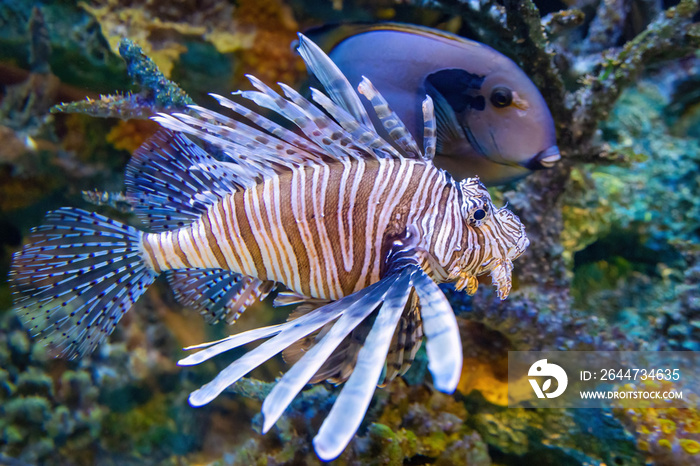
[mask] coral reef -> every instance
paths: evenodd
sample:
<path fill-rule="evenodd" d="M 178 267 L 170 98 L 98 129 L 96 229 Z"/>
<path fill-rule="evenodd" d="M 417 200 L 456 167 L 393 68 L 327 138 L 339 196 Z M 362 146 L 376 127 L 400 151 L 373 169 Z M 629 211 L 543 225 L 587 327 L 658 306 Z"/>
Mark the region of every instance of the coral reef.
<path fill-rule="evenodd" d="M 492 449 L 492 458 L 502 464 L 532 464 L 536 462 L 546 464 L 569 464 L 600 465 L 611 464 L 644 465 L 644 456 L 637 451 L 634 437 L 624 429 L 623 425 L 608 410 L 587 409 L 585 416 L 580 415 L 580 410 L 547 409 L 481 408 L 476 407 L 472 415 L 475 428 L 484 440 Z M 473 405 L 478 406 L 484 405 L 477 401 Z"/>
<path fill-rule="evenodd" d="M 169 3 L 154 1 L 136 4 L 121 0 L 95 0 L 83 4 L 83 8 L 96 18 L 113 51 L 121 53 L 120 40 L 125 37 L 132 39 L 153 60 L 164 75 L 169 77 L 183 54 L 187 52 L 189 43 L 201 42 L 212 45 L 219 54 L 231 54 L 240 58 L 240 70 L 254 74 L 265 81 L 294 82 L 303 71 L 303 65 L 294 55 L 289 46 L 299 29 L 289 7 L 279 0 L 242 0 L 234 7 L 231 3 L 212 0 Z"/>
<path fill-rule="evenodd" d="M 647 459 L 657 465 L 687 466 L 697 464 L 700 457 L 700 412 L 697 407 L 700 400 L 697 395 L 684 390 L 683 407 L 662 409 L 655 408 L 615 409 L 615 416 L 621 420 L 637 438 L 637 446 Z M 666 390 L 673 389 L 672 383 L 668 382 L 649 381 L 639 388 L 646 390 Z"/>
<path fill-rule="evenodd" d="M 353 440 L 347 449 L 334 463 L 341 465 L 359 464 L 400 465 L 405 463 L 446 465 L 464 462 L 478 466 L 486 466 L 491 464 L 486 445 L 476 431 L 468 425 L 468 416 L 464 406 L 449 396 L 428 389 L 424 386 L 408 386 L 400 381 L 379 392 L 371 408 L 375 421 L 369 423 Z M 292 404 L 289 414 L 283 417 L 266 436 L 257 436 L 222 453 L 222 463 L 228 465 L 251 465 L 256 459 L 265 458 L 275 464 L 321 464 L 310 447 L 310 441 L 334 400 L 334 393 L 322 386 L 317 386 L 304 392 Z M 232 392 L 262 401 L 273 385 L 249 379 L 243 379 L 231 388 Z M 253 423 L 259 424 L 259 413 Z"/>
<path fill-rule="evenodd" d="M 221 53 L 228 53 L 252 45 L 255 32 L 240 28 L 235 20 L 233 7 L 230 3 L 211 0 L 202 2 L 190 1 L 167 3 L 152 1 L 135 3 L 118 0 L 96 0 L 83 4 L 83 8 L 96 18 L 106 39 L 116 54 L 121 48 L 120 41 L 124 36 L 133 40 L 151 57 L 166 76 L 170 75 L 175 63 L 187 47 L 182 43 L 189 37 L 199 37 L 214 44 Z"/>
<path fill-rule="evenodd" d="M 41 346 L 31 344 L 25 331 L 13 315 L 4 313 L 1 324 L 4 330 L 0 337 L 0 382 L 1 386 L 0 429 L 3 441 L 0 453 L 32 463 L 47 459 L 60 449 L 81 450 L 99 438 L 106 411 L 98 404 L 99 390 L 89 372 L 77 367 L 62 368 L 60 377 L 51 377 L 51 371 L 63 365 L 62 361 L 51 360 Z M 90 451 L 84 450 L 82 461 L 90 460 Z"/>

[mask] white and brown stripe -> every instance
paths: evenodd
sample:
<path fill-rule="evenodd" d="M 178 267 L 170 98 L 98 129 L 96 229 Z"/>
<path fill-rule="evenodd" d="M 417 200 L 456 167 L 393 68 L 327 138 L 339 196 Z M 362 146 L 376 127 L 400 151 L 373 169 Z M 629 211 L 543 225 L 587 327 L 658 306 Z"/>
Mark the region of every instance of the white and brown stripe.
<path fill-rule="evenodd" d="M 144 235 L 143 246 L 156 271 L 183 268 L 221 268 L 266 280 L 277 281 L 304 296 L 334 300 L 359 290 L 377 281 L 393 238 L 402 235 L 408 225 L 415 225 L 421 239 L 416 250 L 436 281 L 447 281 L 455 267 L 476 272 L 487 256 L 506 257 L 507 251 L 498 250 L 502 242 L 490 236 L 509 235 L 508 229 L 490 223 L 479 228 L 468 227 L 462 216 L 463 195 L 459 184 L 426 160 L 402 158 L 370 158 L 362 160 L 349 159 L 299 166 L 264 180 L 249 189 L 233 192 L 211 206 L 199 220 L 182 229 Z"/>

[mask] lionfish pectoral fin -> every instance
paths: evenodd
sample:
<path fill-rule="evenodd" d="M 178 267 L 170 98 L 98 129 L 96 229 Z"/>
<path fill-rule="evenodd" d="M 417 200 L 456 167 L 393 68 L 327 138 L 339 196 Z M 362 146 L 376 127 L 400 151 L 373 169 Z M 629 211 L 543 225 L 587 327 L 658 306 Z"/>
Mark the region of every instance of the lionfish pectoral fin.
<path fill-rule="evenodd" d="M 512 284 L 512 280 L 513 262 L 509 259 L 504 259 L 498 261 L 491 271 L 492 282 L 497 290 L 497 294 L 500 300 L 505 300 L 510 292 Z"/>
<path fill-rule="evenodd" d="M 428 368 L 433 378 L 435 388 L 445 393 L 453 393 L 456 389 L 461 375 L 463 358 L 461 340 L 458 325 L 453 311 L 447 299 L 438 286 L 420 267 L 416 266 L 416 271 L 413 277 L 413 285 L 420 301 L 423 332 L 426 338 L 426 350 L 428 358 Z"/>
<path fill-rule="evenodd" d="M 274 326 L 262 329 L 255 329 L 232 336 L 213 345 L 178 362 L 179 365 L 193 365 L 198 364 L 212 357 L 245 344 L 264 338 L 272 337 L 231 364 L 217 375 L 212 381 L 192 393 L 189 398 L 191 406 L 201 406 L 210 402 L 228 387 L 237 381 L 243 376 L 298 340 L 310 334 L 338 318 L 352 306 L 356 305 L 363 307 L 371 304 L 373 300 L 382 298 L 385 292 L 380 291 L 389 286 L 379 282 L 371 286 L 308 313 L 294 320 Z M 380 297 L 372 296 L 376 292 Z"/>
<path fill-rule="evenodd" d="M 412 271 L 412 286 L 416 293 L 420 304 L 423 333 L 426 338 L 426 350 L 428 358 L 428 368 L 433 377 L 435 387 L 442 392 L 451 393 L 456 389 L 461 374 L 462 364 L 462 351 L 461 340 L 457 323 L 454 313 L 447 299 L 436 283 L 430 278 L 419 264 L 418 259 L 419 255 L 414 248 L 420 239 L 417 227 L 409 224 L 402 236 L 395 238 L 387 257 L 387 274 L 396 273 L 397 270 L 408 269 Z"/>
<path fill-rule="evenodd" d="M 136 150 L 127 167 L 125 183 L 127 188 L 127 197 L 138 217 L 158 231 L 185 226 L 199 218 L 210 206 L 227 194 L 238 189 L 238 185 L 233 182 L 237 174 L 221 164 L 181 134 L 176 134 L 166 130 L 161 130 Z"/>
<path fill-rule="evenodd" d="M 323 461 L 329 461 L 338 457 L 348 444 L 361 424 L 383 371 L 393 334 L 410 295 L 411 281 L 414 271 L 410 268 L 405 268 L 395 275 L 385 277 L 380 283 L 388 281 L 392 285 L 388 291 L 374 323 L 358 355 L 354 369 L 335 402 L 313 441 L 316 453 Z"/>
<path fill-rule="evenodd" d="M 381 305 L 380 315 L 386 305 L 396 299 L 395 294 L 406 293 L 409 287 L 406 278 L 392 276 L 382 280 L 371 286 L 345 298 L 350 298 L 362 292 L 364 296 L 358 300 L 350 300 L 350 305 L 343 306 L 342 314 L 338 320 L 332 324 L 323 337 L 305 353 L 277 383 L 263 403 L 262 410 L 264 417 L 263 434 L 271 428 L 294 398 L 301 390 L 323 366 L 347 336 L 375 311 Z M 344 300 L 340 300 L 310 312 L 325 313 L 327 309 Z"/>
<path fill-rule="evenodd" d="M 370 128 L 374 128 L 369 116 L 357 95 L 347 79 L 327 55 L 314 43 L 302 34 L 299 34 L 299 42 L 298 51 L 304 60 L 310 72 L 315 75 L 331 98 L 336 104 L 348 112 L 358 121 Z"/>
<path fill-rule="evenodd" d="M 405 374 L 410 367 L 414 359 L 416 354 L 422 343 L 422 324 L 420 314 L 420 304 L 415 290 L 411 290 L 406 306 L 400 320 L 396 331 L 393 337 L 390 349 L 387 357 L 386 372 L 382 380 L 380 385 L 384 386 L 398 376 Z"/>
<path fill-rule="evenodd" d="M 330 323 L 320 329 L 293 343 L 282 352 L 283 360 L 290 366 L 295 364 L 314 345 L 325 336 L 328 330 L 334 323 Z M 310 312 L 331 302 L 328 300 L 303 298 L 297 302 L 293 296 L 283 297 L 281 302 L 295 301 L 298 305 L 288 317 L 287 322 L 296 319 Z M 275 305 L 280 305 L 279 299 L 280 294 L 275 300 Z M 309 383 L 317 383 L 315 379 Z"/>
<path fill-rule="evenodd" d="M 167 272 L 167 277 L 176 299 L 184 306 L 199 311 L 209 323 L 213 324 L 225 319 L 227 323 L 233 324 L 247 308 L 255 302 L 263 300 L 274 288 L 274 282 L 266 281 L 221 269 L 180 269 Z"/>

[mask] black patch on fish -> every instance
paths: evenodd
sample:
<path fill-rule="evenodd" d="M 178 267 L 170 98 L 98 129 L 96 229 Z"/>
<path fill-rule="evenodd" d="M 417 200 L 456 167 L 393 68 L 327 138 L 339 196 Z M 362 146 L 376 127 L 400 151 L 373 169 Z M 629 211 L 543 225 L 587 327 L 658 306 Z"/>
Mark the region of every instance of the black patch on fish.
<path fill-rule="evenodd" d="M 431 91 L 440 93 L 457 114 L 469 109 L 482 111 L 485 107 L 485 100 L 483 96 L 473 94 L 481 89 L 485 77 L 470 73 L 464 70 L 458 69 L 448 69 L 438 71 L 427 76 L 426 81 L 426 89 L 429 95 L 434 98 Z"/>

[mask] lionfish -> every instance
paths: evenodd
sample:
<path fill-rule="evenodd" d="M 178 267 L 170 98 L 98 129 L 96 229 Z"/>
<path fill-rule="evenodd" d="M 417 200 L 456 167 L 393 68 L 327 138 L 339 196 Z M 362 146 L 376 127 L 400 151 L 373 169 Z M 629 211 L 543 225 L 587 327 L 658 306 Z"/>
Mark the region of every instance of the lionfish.
<path fill-rule="evenodd" d="M 16 311 L 31 333 L 44 339 L 54 352 L 70 359 L 88 354 L 113 331 L 118 322 L 161 273 L 165 274 L 178 300 L 199 311 L 210 321 L 234 321 L 248 307 L 282 286 L 274 305 L 301 304 L 287 322 L 237 334 L 187 349 L 202 349 L 179 362 L 183 366 L 195 365 L 227 351 L 258 340 L 268 339 L 235 361 L 188 398 L 192 407 L 207 404 L 248 372 L 282 351 L 292 366 L 276 384 L 262 405 L 266 433 L 306 384 L 327 380 L 344 385 L 313 442 L 319 458 L 330 461 L 340 455 L 355 434 L 368 408 L 375 388 L 407 370 L 425 335 L 428 360 L 435 388 L 450 394 L 456 389 L 462 368 L 462 350 L 456 319 L 437 283 L 456 282 L 456 288 L 474 294 L 478 285 L 477 276 L 490 272 L 500 298 L 505 299 L 511 288 L 512 261 L 523 253 L 529 243 L 519 219 L 505 208 L 497 209 L 478 177 L 457 181 L 433 164 L 436 136 L 433 103 L 428 96 L 423 103 L 424 147 L 422 152 L 409 132 L 368 79 L 359 85 L 391 140 L 381 139 L 359 97 L 332 61 L 312 42 L 300 34 L 299 51 L 310 71 L 320 80 L 328 95 L 311 88 L 313 103 L 282 83 L 283 97 L 252 76 L 248 76 L 256 90 L 239 92 L 240 96 L 280 115 L 300 128 L 302 136 L 229 99 L 214 95 L 220 104 L 250 121 L 249 125 L 195 105 L 187 113 L 153 117 L 165 128 L 136 151 L 126 170 L 127 196 L 137 215 L 151 227 L 147 233 L 95 213 L 65 207 L 49 213 L 45 224 L 34 229 L 29 244 L 14 256 L 10 277 Z M 220 162 L 183 134 L 194 135 L 222 154 Z"/>

